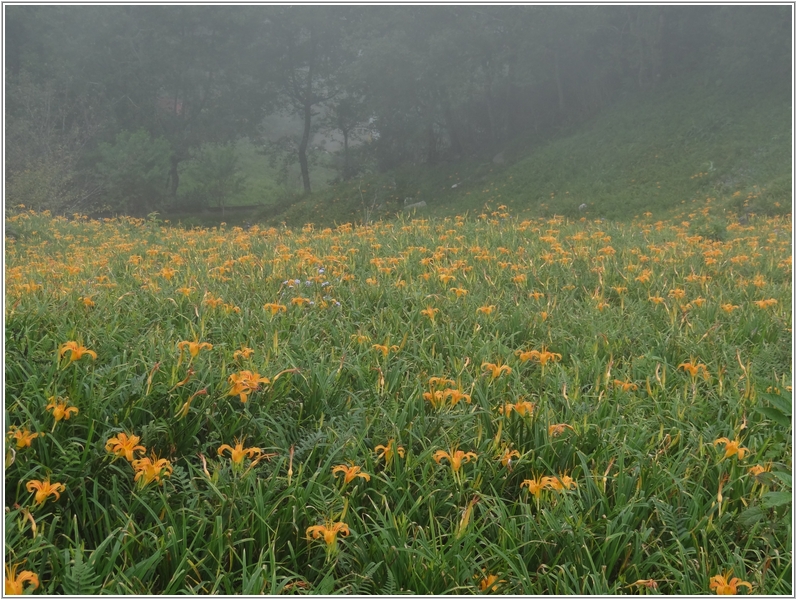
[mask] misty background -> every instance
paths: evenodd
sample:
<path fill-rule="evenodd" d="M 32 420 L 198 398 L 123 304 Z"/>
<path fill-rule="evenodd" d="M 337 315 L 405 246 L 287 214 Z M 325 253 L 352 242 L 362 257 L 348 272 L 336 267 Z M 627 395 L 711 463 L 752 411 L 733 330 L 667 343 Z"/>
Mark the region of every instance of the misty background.
<path fill-rule="evenodd" d="M 560 132 L 591 121 L 617 103 L 641 94 L 666 93 L 673 82 L 688 76 L 732 94 L 754 89 L 791 89 L 791 5 L 775 6 L 24 6 L 5 6 L 5 203 L 61 213 L 146 215 L 153 211 L 187 212 L 238 206 L 285 203 L 334 183 L 393 170 L 484 161 L 501 164 L 504 148 L 513 143 L 532 151 Z"/>

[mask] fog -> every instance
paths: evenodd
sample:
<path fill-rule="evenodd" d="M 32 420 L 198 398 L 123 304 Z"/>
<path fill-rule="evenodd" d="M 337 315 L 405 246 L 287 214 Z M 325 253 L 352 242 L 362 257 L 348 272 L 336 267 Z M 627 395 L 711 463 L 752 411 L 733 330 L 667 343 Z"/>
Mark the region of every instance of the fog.
<path fill-rule="evenodd" d="M 491 160 L 511 143 L 540 144 L 566 129 L 588 122 L 623 98 L 668 89 L 671 83 L 691 76 L 700 81 L 722 82 L 729 93 L 752 86 L 790 86 L 792 8 L 788 6 L 307 6 L 8 6 L 4 7 L 5 58 L 6 177 L 7 201 L 62 213 L 107 211 L 137 215 L 173 208 L 220 206 L 236 202 L 259 176 L 309 193 L 330 179 L 344 181 L 360 175 L 413 166 L 434 166 L 470 160 Z M 248 174 L 242 168 L 240 147 L 251 148 Z"/>

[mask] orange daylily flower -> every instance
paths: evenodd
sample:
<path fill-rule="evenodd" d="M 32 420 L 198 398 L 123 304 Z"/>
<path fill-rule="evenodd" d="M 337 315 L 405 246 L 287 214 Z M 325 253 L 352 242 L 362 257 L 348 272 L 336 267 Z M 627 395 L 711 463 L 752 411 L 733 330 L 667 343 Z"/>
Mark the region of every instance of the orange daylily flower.
<path fill-rule="evenodd" d="M 458 472 L 464 462 L 476 461 L 478 457 L 474 452 L 465 452 L 461 450 L 457 450 L 451 449 L 450 453 L 443 450 L 437 450 L 433 456 L 433 458 L 439 465 L 441 460 L 445 458 L 449 461 L 452 471 Z"/>
<path fill-rule="evenodd" d="M 486 362 L 482 363 L 482 369 L 491 372 L 491 381 L 498 377 L 505 372 L 508 374 L 512 372 L 512 369 L 507 365 L 497 364 Z"/>
<path fill-rule="evenodd" d="M 754 304 L 758 307 L 762 309 L 768 308 L 768 307 L 777 305 L 779 300 L 771 298 L 769 299 L 754 301 Z"/>
<path fill-rule="evenodd" d="M 424 400 L 428 400 L 434 408 L 438 408 L 442 407 L 445 402 L 446 397 L 444 392 L 441 390 L 435 390 L 437 391 L 424 392 L 422 396 Z"/>
<path fill-rule="evenodd" d="M 35 480 L 27 481 L 26 488 L 28 492 L 35 492 L 34 501 L 37 505 L 43 504 L 47 499 L 51 495 L 55 496 L 55 500 L 60 499 L 60 492 L 64 492 L 67 488 L 64 484 L 57 482 L 50 484 L 49 476 L 45 481 Z"/>
<path fill-rule="evenodd" d="M 205 297 L 203 301 L 205 305 L 210 306 L 208 307 L 214 308 L 224 303 L 222 297 L 214 297 L 211 293 L 207 292 Z"/>
<path fill-rule="evenodd" d="M 577 482 L 570 477 L 566 475 L 558 475 L 560 476 L 549 477 L 549 486 L 553 489 L 557 491 L 568 490 L 573 487 L 577 487 Z"/>
<path fill-rule="evenodd" d="M 17 288 L 26 292 L 31 293 L 43 289 L 43 285 L 39 284 L 31 282 L 32 283 L 24 283 L 17 286 Z"/>
<path fill-rule="evenodd" d="M 494 574 L 485 574 L 481 579 L 479 583 L 479 587 L 480 591 L 485 592 L 492 592 L 496 591 L 500 583 L 505 583 L 505 580 L 498 580 L 498 576 Z M 479 577 L 477 574 L 475 577 Z"/>
<path fill-rule="evenodd" d="M 72 414 L 77 414 L 79 411 L 77 407 L 68 405 L 68 398 L 51 396 L 45 410 L 52 411 L 56 423 L 63 419 L 69 420 Z"/>
<path fill-rule="evenodd" d="M 450 379 L 442 377 L 435 377 L 430 378 L 428 384 L 433 387 L 448 385 L 454 385 L 456 382 Z"/>
<path fill-rule="evenodd" d="M 134 481 L 141 481 L 140 486 L 144 487 L 153 481 L 159 482 L 162 486 L 161 478 L 170 476 L 173 471 L 170 461 L 164 458 L 158 459 L 154 452 L 152 457 L 147 457 L 133 461 L 132 465 L 136 472 Z"/>
<path fill-rule="evenodd" d="M 241 350 L 236 350 L 233 354 L 233 358 L 236 359 L 240 357 L 244 359 L 249 359 L 254 352 L 253 348 L 242 346 Z"/>
<path fill-rule="evenodd" d="M 366 481 L 370 481 L 370 475 L 364 472 L 361 472 L 361 467 L 354 465 L 337 465 L 331 470 L 335 478 L 339 472 L 344 474 L 344 485 L 352 481 L 356 477 L 364 478 Z"/>
<path fill-rule="evenodd" d="M 447 389 L 442 391 L 445 398 L 450 398 L 452 408 L 461 400 L 465 400 L 464 401 L 470 404 L 471 402 L 471 396 L 457 389 Z"/>
<path fill-rule="evenodd" d="M 460 288 L 455 288 L 453 287 L 448 290 L 454 293 L 455 293 L 456 297 L 459 298 L 463 296 L 468 294 L 468 290 Z"/>
<path fill-rule="evenodd" d="M 237 373 L 233 373 L 228 377 L 228 381 L 233 385 L 228 395 L 238 395 L 242 403 L 248 402 L 248 395 L 254 391 L 258 391 L 261 383 L 269 385 L 271 383 L 269 379 L 265 377 L 261 377 L 259 373 L 246 370 Z"/>
<path fill-rule="evenodd" d="M 382 352 L 383 356 L 387 356 L 390 351 L 394 352 L 399 350 L 399 347 L 395 345 L 391 346 L 377 344 L 373 344 L 371 348 L 378 350 Z"/>
<path fill-rule="evenodd" d="M 213 346 L 212 344 L 206 342 L 186 341 L 182 341 L 177 344 L 177 348 L 182 352 L 187 347 L 192 358 L 197 356 L 200 351 L 204 349 L 212 350 Z"/>
<path fill-rule="evenodd" d="M 732 575 L 732 571 L 728 571 L 723 575 L 716 575 L 710 578 L 710 589 L 715 590 L 718 595 L 736 595 L 738 586 L 747 586 L 748 590 L 752 591 L 752 585 L 748 582 L 735 577 L 729 580 L 728 578 Z"/>
<path fill-rule="evenodd" d="M 686 291 L 680 288 L 676 288 L 669 291 L 668 296 L 671 297 L 675 298 L 679 300 L 683 299 L 686 295 Z"/>
<path fill-rule="evenodd" d="M 217 453 L 220 457 L 224 451 L 229 451 L 233 465 L 233 466 L 237 467 L 241 465 L 245 457 L 252 458 L 262 456 L 262 450 L 257 447 L 244 448 L 243 446 L 245 439 L 239 441 L 236 437 L 234 448 L 227 444 L 222 445 L 217 449 Z"/>
<path fill-rule="evenodd" d="M 11 566 L 6 565 L 5 595 L 22 595 L 24 592 L 24 585 L 26 582 L 32 585 L 28 590 L 34 590 L 39 587 L 39 581 L 38 576 L 31 571 L 23 570 L 17 575 L 19 563 Z"/>
<path fill-rule="evenodd" d="M 263 308 L 271 312 L 272 316 L 276 314 L 281 311 L 283 312 L 287 312 L 287 307 L 278 303 L 266 303 Z"/>
<path fill-rule="evenodd" d="M 701 363 L 694 364 L 691 358 L 690 361 L 682 363 L 677 368 L 682 369 L 690 374 L 690 376 L 694 381 L 698 374 L 702 372 L 704 379 L 709 379 L 709 374 L 706 365 Z"/>
<path fill-rule="evenodd" d="M 477 312 L 488 315 L 492 314 L 495 311 L 496 307 L 495 305 L 488 305 L 477 308 Z"/>
<path fill-rule="evenodd" d="M 395 456 L 396 455 L 403 458 L 405 454 L 405 448 L 396 444 L 394 439 L 391 438 L 386 445 L 377 445 L 374 449 L 377 454 L 377 459 L 384 458 L 386 464 L 390 464 Z"/>
<path fill-rule="evenodd" d="M 626 382 L 619 380 L 615 379 L 613 382 L 614 387 L 621 387 L 623 392 L 636 391 L 638 388 L 637 384 L 630 382 Z"/>
<path fill-rule="evenodd" d="M 134 453 L 140 450 L 146 453 L 146 448 L 142 445 L 137 445 L 141 437 L 134 435 L 128 437 L 126 433 L 122 432 L 116 436 L 109 438 L 105 447 L 106 451 L 114 454 L 118 457 L 124 456 L 129 462 L 135 461 Z"/>
<path fill-rule="evenodd" d="M 520 484 L 521 490 L 524 486 L 528 487 L 530 493 L 534 495 L 537 500 L 540 496 L 542 491 L 546 488 L 552 487 L 552 478 L 547 476 L 539 476 L 535 478 L 525 480 Z"/>
<path fill-rule="evenodd" d="M 26 427 L 21 429 L 13 425 L 10 427 L 7 435 L 15 440 L 17 449 L 21 449 L 25 447 L 30 447 L 33 439 L 44 434 L 36 433 L 31 433 Z"/>
<path fill-rule="evenodd" d="M 521 456 L 518 450 L 505 449 L 503 453 L 499 458 L 502 465 L 511 469 L 512 458 L 515 457 L 519 458 Z"/>
<path fill-rule="evenodd" d="M 339 533 L 344 536 L 348 536 L 350 532 L 348 525 L 342 522 L 336 522 L 334 523 L 328 522 L 324 525 L 317 525 L 306 528 L 306 537 L 316 539 L 323 536 L 325 544 L 330 547 L 336 544 L 338 532 Z"/>
<path fill-rule="evenodd" d="M 421 314 L 430 318 L 430 322 L 431 321 L 433 325 L 435 320 L 435 316 L 439 311 L 439 309 L 429 306 L 425 309 L 420 311 Z"/>
<path fill-rule="evenodd" d="M 96 352 L 90 350 L 84 346 L 80 345 L 75 341 L 68 341 L 61 345 L 59 349 L 59 360 L 68 350 L 70 353 L 70 363 L 80 359 L 83 355 L 87 355 L 94 359 L 98 358 Z"/>
<path fill-rule="evenodd" d="M 536 406 L 534 403 L 527 401 L 519 401 L 515 403 L 507 403 L 503 406 L 498 408 L 498 410 L 507 416 L 513 411 L 517 412 L 520 416 L 525 416 L 526 414 L 531 415 Z"/>
<path fill-rule="evenodd" d="M 566 428 L 571 430 L 575 430 L 571 425 L 563 423 L 559 424 L 549 425 L 548 429 L 548 433 L 549 437 L 556 437 L 562 433 L 563 433 Z"/>
<path fill-rule="evenodd" d="M 749 449 L 740 446 L 740 440 L 734 440 L 732 441 L 725 437 L 715 439 L 713 445 L 724 444 L 725 446 L 725 454 L 723 459 L 736 455 L 739 460 L 742 460 Z"/>
<path fill-rule="evenodd" d="M 770 472 L 770 466 L 755 465 L 749 468 L 748 472 L 751 476 L 756 477 L 765 472 Z"/>
<path fill-rule="evenodd" d="M 535 360 L 538 362 L 544 367 L 548 361 L 556 362 L 562 359 L 562 355 L 561 354 L 549 352 L 543 347 L 542 351 L 533 350 L 525 352 L 519 350 L 514 353 L 523 361 Z"/>

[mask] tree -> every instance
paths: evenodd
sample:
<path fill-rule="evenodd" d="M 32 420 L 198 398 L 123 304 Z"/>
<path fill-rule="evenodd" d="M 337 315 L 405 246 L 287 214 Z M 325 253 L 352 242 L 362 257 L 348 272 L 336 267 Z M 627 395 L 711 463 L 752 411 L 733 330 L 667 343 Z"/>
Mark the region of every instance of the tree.
<path fill-rule="evenodd" d="M 143 216 L 161 206 L 165 199 L 172 152 L 170 143 L 163 137 L 153 138 L 144 128 L 134 132 L 123 131 L 116 135 L 114 143 L 101 143 L 98 150 L 99 158 L 96 169 L 102 183 L 104 194 L 111 206 L 125 207 L 127 214 Z"/>
<path fill-rule="evenodd" d="M 54 80 L 38 83 L 24 69 L 18 77 L 11 77 L 7 83 L 6 126 L 5 132 L 7 201 L 14 204 L 22 203 L 39 210 L 74 211 L 88 209 L 97 204 L 99 188 L 81 173 L 81 160 L 107 125 L 107 113 L 89 97 L 75 94 L 65 83 Z"/>
<path fill-rule="evenodd" d="M 116 138 L 121 131 L 147 131 L 151 144 L 169 143 L 168 168 L 164 188 L 173 201 L 178 194 L 183 163 L 205 155 L 201 148 L 227 144 L 245 135 L 256 139 L 264 115 L 289 112 L 299 118 L 301 131 L 285 146 L 299 164 L 304 192 L 311 192 L 311 135 L 320 128 L 343 133 L 343 179 L 353 175 L 351 138 L 364 122 L 379 133 L 368 147 L 381 169 L 474 156 L 490 157 L 511 138 L 532 130 L 541 139 L 594 114 L 623 91 L 648 89 L 700 65 L 728 83 L 770 85 L 788 78 L 791 67 L 789 7 L 635 6 L 371 6 L 69 6 L 21 5 L 6 7 L 6 181 L 9 199 L 65 210 L 98 206 L 99 186 L 109 174 L 108 156 L 116 146 L 144 145 L 143 138 Z M 211 161 L 224 189 L 231 183 L 223 168 Z"/>
<path fill-rule="evenodd" d="M 404 162 L 419 162 L 436 163 L 440 156 L 440 137 L 443 118 L 438 91 L 439 64 L 429 59 L 432 34 L 445 24 L 448 8 L 430 7 L 422 15 L 415 7 L 374 7 L 365 12 L 364 33 L 360 41 L 359 56 L 354 70 L 362 88 L 367 90 L 368 106 L 375 118 L 380 137 L 375 148 L 380 165 L 384 168 L 392 168 Z"/>
<path fill-rule="evenodd" d="M 340 95 L 329 103 L 322 126 L 325 131 L 340 131 L 343 137 L 343 162 L 341 176 L 343 180 L 349 180 L 354 174 L 355 170 L 351 163 L 350 143 L 355 135 L 356 130 L 368 120 L 366 103 L 364 98 L 355 91 L 354 94 Z"/>
<path fill-rule="evenodd" d="M 224 208 L 229 199 L 242 192 L 245 187 L 245 176 L 241 173 L 235 148 L 232 143 L 220 145 L 206 144 L 194 152 L 192 159 L 185 163 L 184 177 L 187 181 L 183 195 L 196 205 L 206 206 L 212 204 L 222 209 L 222 217 L 224 213 Z"/>
<path fill-rule="evenodd" d="M 56 26 L 63 14 L 59 11 L 47 11 L 35 6 L 16 6 L 7 8 L 6 50 L 9 57 L 6 73 L 6 126 L 5 133 L 6 155 L 6 197 L 9 203 L 20 203 L 42 210 L 66 211 L 85 210 L 97 204 L 99 187 L 80 173 L 80 163 L 86 152 L 112 125 L 112 118 L 107 108 L 79 78 L 68 38 Z M 58 54 L 50 44 L 61 44 Z"/>
<path fill-rule="evenodd" d="M 144 68 L 140 73 L 146 93 L 140 108 L 132 116 L 136 122 L 144 123 L 148 130 L 169 140 L 173 149 L 169 175 L 171 195 L 176 195 L 179 184 L 179 164 L 190 157 L 191 150 L 209 142 L 224 143 L 252 132 L 262 117 L 265 100 L 262 83 L 258 80 L 251 52 L 254 46 L 257 27 L 248 17 L 252 14 L 242 10 L 217 6 L 197 7 L 180 6 L 176 7 L 135 7 L 131 9 L 139 28 L 127 38 Z"/>
<path fill-rule="evenodd" d="M 92 129 L 96 134 L 84 151 L 101 140 L 113 144 L 118 131 L 145 129 L 155 138 L 163 137 L 171 147 L 168 182 L 171 195 L 175 197 L 179 184 L 179 164 L 190 156 L 192 150 L 207 142 L 223 143 L 255 131 L 267 104 L 267 87 L 260 78 L 252 50 L 259 28 L 248 7 L 189 6 L 150 7 L 146 6 L 22 6 L 8 8 L 14 18 L 14 33 L 7 41 L 7 49 L 13 57 L 7 76 L 14 77 L 15 70 L 29 75 L 33 81 L 59 91 L 56 109 L 67 114 L 61 129 L 78 122 L 74 109 L 85 105 L 104 118 L 103 128 Z M 13 115 L 24 116 L 24 110 Z"/>
<path fill-rule="evenodd" d="M 340 92 L 338 79 L 343 65 L 351 58 L 351 52 L 345 41 L 347 29 L 353 25 L 354 13 L 344 7 L 317 7 L 282 7 L 269 9 L 267 40 L 264 46 L 263 59 L 272 63 L 268 68 L 279 89 L 281 104 L 301 117 L 303 125 L 302 136 L 297 147 L 297 156 L 300 164 L 303 187 L 306 194 L 311 192 L 311 185 L 307 153 L 312 127 L 312 119 L 319 114 L 314 108 L 336 97 Z"/>

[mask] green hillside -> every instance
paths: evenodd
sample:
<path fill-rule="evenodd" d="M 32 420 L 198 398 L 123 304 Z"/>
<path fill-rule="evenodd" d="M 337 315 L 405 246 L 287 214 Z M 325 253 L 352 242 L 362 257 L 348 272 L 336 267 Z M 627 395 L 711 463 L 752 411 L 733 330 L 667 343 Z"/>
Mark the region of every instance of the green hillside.
<path fill-rule="evenodd" d="M 692 79 L 663 84 L 648 93 L 625 97 L 589 122 L 578 124 L 543 142 L 519 138 L 503 150 L 503 164 L 490 161 L 447 164 L 436 167 L 412 167 L 386 173 L 364 176 L 354 181 L 332 185 L 310 195 L 285 198 L 259 213 L 257 220 L 274 225 L 299 226 L 308 222 L 320 225 L 391 217 L 402 211 L 405 199 L 427 202 L 416 214 L 425 217 L 481 212 L 486 203 L 507 205 L 514 214 L 582 216 L 623 220 L 647 210 L 664 216 L 682 204 L 709 197 L 732 210 L 774 214 L 791 210 L 791 99 L 787 88 L 776 90 L 760 86 L 744 86 L 706 79 Z"/>

